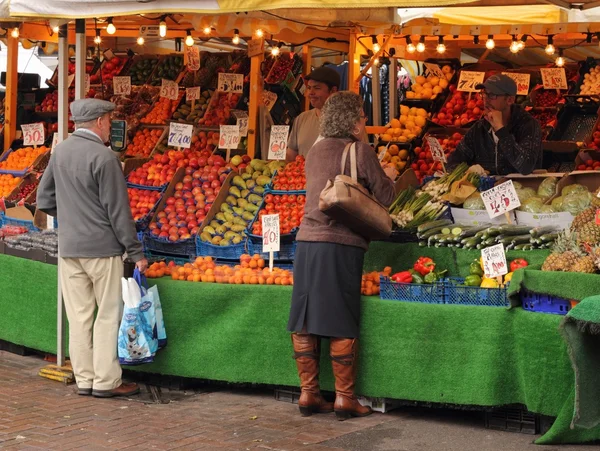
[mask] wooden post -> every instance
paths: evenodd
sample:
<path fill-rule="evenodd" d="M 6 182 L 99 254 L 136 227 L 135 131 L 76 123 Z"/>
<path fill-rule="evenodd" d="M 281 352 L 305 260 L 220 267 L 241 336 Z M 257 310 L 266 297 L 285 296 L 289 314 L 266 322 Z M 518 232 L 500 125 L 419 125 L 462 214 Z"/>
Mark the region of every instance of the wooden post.
<path fill-rule="evenodd" d="M 261 71 L 261 64 L 264 59 L 264 54 L 262 53 L 251 58 L 250 83 L 250 94 L 248 120 L 248 130 L 247 153 L 250 158 L 254 158 L 256 152 L 257 136 L 259 135 L 258 124 L 258 118 L 259 106 L 262 102 L 263 83 Z"/>
<path fill-rule="evenodd" d="M 309 44 L 302 45 L 303 69 L 303 75 L 307 75 L 311 73 L 312 67 L 312 48 Z M 308 111 L 310 108 L 310 101 L 307 95 L 304 99 L 303 111 Z"/>
<path fill-rule="evenodd" d="M 4 142 L 4 151 L 9 149 L 16 136 L 17 108 L 18 76 L 18 47 L 19 39 L 12 38 L 9 33 L 7 40 L 7 59 L 6 82 L 5 111 Z"/>
<path fill-rule="evenodd" d="M 399 113 L 398 108 L 397 82 L 398 76 L 398 68 L 397 59 L 391 56 L 388 74 L 389 86 L 389 117 L 390 121 L 395 118 L 397 118 Z"/>
<path fill-rule="evenodd" d="M 76 61 L 75 84 L 75 100 L 83 99 L 86 97 L 85 86 L 86 62 L 86 28 L 85 19 L 76 19 Z"/>
<path fill-rule="evenodd" d="M 371 67 L 372 97 L 372 118 L 374 126 L 385 125 L 381 123 L 381 91 L 379 66 L 374 65 Z"/>
<path fill-rule="evenodd" d="M 350 33 L 349 38 L 348 71 L 348 90 L 349 90 L 358 94 L 359 92 L 359 82 L 357 81 L 360 71 L 360 60 L 361 56 L 359 51 L 358 53 L 357 41 L 358 37 L 357 33 Z"/>

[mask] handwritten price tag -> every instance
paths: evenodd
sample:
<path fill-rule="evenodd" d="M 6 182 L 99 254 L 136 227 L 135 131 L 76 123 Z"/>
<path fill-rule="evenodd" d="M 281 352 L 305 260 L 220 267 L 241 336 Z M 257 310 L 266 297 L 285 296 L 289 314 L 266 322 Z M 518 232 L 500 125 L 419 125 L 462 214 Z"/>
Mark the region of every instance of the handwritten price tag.
<path fill-rule="evenodd" d="M 113 91 L 115 95 L 131 95 L 131 76 L 117 76 L 113 78 Z"/>
<path fill-rule="evenodd" d="M 431 63 L 424 62 L 424 65 L 427 70 L 430 74 L 440 78 L 444 78 L 445 80 L 445 75 L 439 65 Z"/>
<path fill-rule="evenodd" d="M 262 96 L 262 101 L 265 107 L 270 111 L 276 102 L 278 97 L 275 93 L 268 91 L 263 91 Z"/>
<path fill-rule="evenodd" d="M 200 98 L 200 87 L 194 87 L 190 88 L 186 88 L 186 101 L 199 100 Z"/>
<path fill-rule="evenodd" d="M 168 142 L 168 146 L 175 147 L 186 148 L 190 148 L 191 144 L 191 139 L 193 131 L 193 125 L 189 124 L 184 124 L 173 122 L 170 123 Z"/>
<path fill-rule="evenodd" d="M 289 132 L 289 126 L 285 125 L 275 125 L 271 127 L 271 130 L 268 155 L 268 160 L 285 160 L 286 156 L 287 144 Z"/>
<path fill-rule="evenodd" d="M 192 71 L 200 70 L 200 58 L 199 47 L 195 46 L 189 46 L 191 47 L 185 46 L 185 53 L 187 61 L 187 68 Z"/>
<path fill-rule="evenodd" d="M 263 53 L 264 53 L 264 40 L 263 38 L 259 38 L 257 39 L 253 39 L 247 42 L 248 57 L 250 57 L 257 56 Z"/>
<path fill-rule="evenodd" d="M 517 95 L 528 95 L 529 91 L 530 81 L 530 74 L 520 73 L 503 72 L 503 74 L 508 76 L 514 80 L 517 85 Z"/>
<path fill-rule="evenodd" d="M 218 84 L 217 91 L 222 92 L 243 93 L 243 86 L 244 74 L 218 73 Z"/>
<path fill-rule="evenodd" d="M 220 125 L 219 144 L 218 148 L 223 149 L 237 149 L 240 141 L 239 129 L 237 125 Z"/>
<path fill-rule="evenodd" d="M 484 269 L 485 276 L 489 278 L 493 278 L 502 276 L 508 273 L 508 268 L 506 260 L 504 247 L 502 243 L 494 246 L 482 249 L 481 253 Z"/>
<path fill-rule="evenodd" d="M 45 135 L 44 130 L 43 123 L 39 122 L 40 123 L 26 124 L 22 124 L 21 127 L 23 134 L 23 145 L 26 146 L 43 145 L 45 141 Z"/>
<path fill-rule="evenodd" d="M 279 214 L 273 214 L 271 215 L 266 215 L 262 216 L 263 245 L 263 252 L 280 252 L 280 233 Z"/>
<path fill-rule="evenodd" d="M 432 156 L 435 161 L 439 161 L 445 163 L 447 162 L 445 153 L 438 139 L 434 137 L 428 136 L 426 138 L 429 145 Z"/>
<path fill-rule="evenodd" d="M 173 81 L 165 79 L 162 79 L 160 94 L 161 98 L 162 96 L 171 100 L 177 100 L 178 96 L 179 87 L 177 83 Z"/>
<path fill-rule="evenodd" d="M 564 68 L 540 68 L 543 84 L 544 89 L 568 89 L 566 74 Z"/>
<path fill-rule="evenodd" d="M 510 180 L 481 193 L 481 197 L 485 205 L 487 211 L 490 218 L 494 218 L 514 209 L 519 207 L 521 205 L 512 181 Z"/>
<path fill-rule="evenodd" d="M 458 91 L 469 92 L 479 92 L 479 89 L 476 88 L 477 85 L 483 83 L 485 75 L 485 72 L 461 71 L 459 80 L 457 88 Z"/>

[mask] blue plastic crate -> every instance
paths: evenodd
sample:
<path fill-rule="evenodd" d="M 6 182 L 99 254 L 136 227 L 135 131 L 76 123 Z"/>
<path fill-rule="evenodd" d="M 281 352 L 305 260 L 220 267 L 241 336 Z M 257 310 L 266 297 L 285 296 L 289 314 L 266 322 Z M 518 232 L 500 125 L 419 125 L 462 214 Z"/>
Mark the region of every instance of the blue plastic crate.
<path fill-rule="evenodd" d="M 126 184 L 128 188 L 135 188 L 144 190 L 161 191 L 165 191 L 169 184 L 165 184 L 158 187 L 141 185 L 135 184 L 129 182 L 129 176 L 127 176 L 126 179 Z"/>
<path fill-rule="evenodd" d="M 480 182 L 479 186 L 478 191 L 485 191 L 490 189 L 493 188 L 496 182 L 496 177 L 491 177 L 483 176 L 480 178 Z"/>
<path fill-rule="evenodd" d="M 264 207 L 265 202 L 263 197 L 263 200 L 260 205 L 252 221 L 248 225 L 246 229 L 246 234 L 254 245 L 259 244 L 262 246 L 262 236 L 256 235 L 252 233 L 252 229 L 254 224 L 258 219 L 258 214 Z M 280 244 L 288 244 L 294 242 L 296 236 L 297 228 L 292 230 L 291 234 L 280 235 Z M 287 194 L 293 194 L 292 192 Z"/>
<path fill-rule="evenodd" d="M 570 311 L 572 306 L 570 300 L 549 295 L 536 293 L 526 290 L 521 290 L 520 297 L 524 309 L 528 311 L 561 315 L 565 315 Z"/>
<path fill-rule="evenodd" d="M 444 286 L 443 282 L 438 282 L 431 284 L 417 284 L 399 283 L 391 281 L 388 277 L 380 276 L 380 298 L 386 300 L 391 300 L 426 303 L 433 304 L 444 304 Z"/>
<path fill-rule="evenodd" d="M 214 244 L 203 242 L 199 236 L 196 239 L 196 256 L 209 256 L 222 259 L 237 260 L 244 254 L 250 254 L 251 252 L 247 240 L 242 241 L 241 243 L 228 246 L 212 245 Z"/>
<path fill-rule="evenodd" d="M 33 221 L 23 220 L 18 219 L 6 216 L 4 212 L 0 211 L 0 227 L 8 225 L 19 226 L 24 227 L 33 232 L 39 232 L 40 230 L 39 228 L 35 227 Z M 56 226 L 56 221 L 55 224 Z"/>
<path fill-rule="evenodd" d="M 167 253 L 153 252 L 149 251 L 145 251 L 146 258 L 149 260 L 150 264 L 159 261 L 164 261 L 168 263 L 172 261 L 177 265 L 182 266 L 187 263 L 191 263 L 192 259 L 188 257 L 184 257 L 176 255 L 172 255 Z"/>
<path fill-rule="evenodd" d="M 292 261 L 294 260 L 297 243 L 295 240 L 290 243 L 280 243 L 280 252 L 274 252 L 274 261 L 280 262 L 283 261 Z M 249 240 L 249 247 L 251 250 L 250 254 L 258 254 L 264 259 L 268 261 L 269 257 L 269 252 L 264 253 L 262 250 L 262 238 L 260 243 L 255 243 Z M 280 267 L 279 263 L 277 266 Z"/>
<path fill-rule="evenodd" d="M 446 304 L 479 306 L 506 307 L 510 305 L 508 300 L 506 288 L 484 288 L 460 285 L 464 282 L 464 278 L 453 277 L 444 279 L 444 300 Z"/>
<path fill-rule="evenodd" d="M 275 190 L 273 187 L 273 182 L 276 176 L 278 171 L 276 170 L 273 174 L 273 175 L 270 182 L 265 186 L 265 194 L 269 193 L 274 195 L 277 194 L 281 195 L 286 194 L 302 194 L 306 195 L 306 190 L 289 190 L 285 191 L 281 190 Z"/>
<path fill-rule="evenodd" d="M 196 249 L 195 238 L 193 237 L 189 239 L 174 242 L 153 236 L 147 231 L 144 234 L 144 246 L 147 251 L 160 252 L 168 253 L 173 255 L 189 257 L 189 258 L 196 257 Z"/>

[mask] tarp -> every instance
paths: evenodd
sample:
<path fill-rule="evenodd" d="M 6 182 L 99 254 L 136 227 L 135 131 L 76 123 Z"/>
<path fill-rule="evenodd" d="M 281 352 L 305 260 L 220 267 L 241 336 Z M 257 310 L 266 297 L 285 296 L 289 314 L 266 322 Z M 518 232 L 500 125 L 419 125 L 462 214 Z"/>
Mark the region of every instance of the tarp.
<path fill-rule="evenodd" d="M 39 74 L 41 78 L 41 87 L 43 88 L 47 87 L 45 80 L 50 79 L 53 73 L 53 71 L 46 66 L 40 59 L 38 56 L 38 46 L 35 46 L 29 49 L 24 49 L 20 43 L 19 45 L 18 62 L 18 73 Z M 2 45 L 0 51 L 0 72 L 5 72 L 7 68 L 7 55 L 8 49 L 6 45 Z"/>

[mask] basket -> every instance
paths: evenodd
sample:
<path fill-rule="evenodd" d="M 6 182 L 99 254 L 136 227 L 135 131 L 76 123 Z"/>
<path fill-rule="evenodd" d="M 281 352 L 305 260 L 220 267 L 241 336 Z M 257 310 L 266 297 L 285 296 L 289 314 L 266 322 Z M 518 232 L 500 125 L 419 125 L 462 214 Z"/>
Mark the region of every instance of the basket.
<path fill-rule="evenodd" d="M 572 304 L 570 300 L 549 295 L 536 293 L 526 290 L 522 290 L 520 293 L 520 298 L 524 309 L 528 311 L 561 315 L 566 315 L 571 310 Z"/>
<path fill-rule="evenodd" d="M 264 209 L 265 203 L 264 198 L 252 221 L 248 225 L 246 229 L 246 234 L 249 238 L 249 241 L 256 245 L 256 244 L 260 244 L 262 249 L 262 243 L 263 237 L 252 233 L 252 229 L 254 224 L 259 218 L 259 212 Z M 297 229 L 293 229 L 290 234 L 280 235 L 280 241 L 281 245 L 291 243 L 295 240 Z M 295 194 L 290 192 L 289 192 L 284 194 Z"/>
<path fill-rule="evenodd" d="M 556 129 L 548 136 L 548 141 L 588 142 L 589 142 L 596 127 L 598 120 L 597 106 L 593 105 L 586 105 L 582 106 L 576 105 L 566 105 L 558 115 L 558 121 Z"/>
<path fill-rule="evenodd" d="M 34 226 L 34 222 L 27 220 L 22 220 L 6 216 L 4 212 L 0 211 L 0 228 L 6 225 L 10 225 L 19 226 L 26 228 L 31 232 L 39 232 L 40 229 Z M 56 221 L 55 224 L 56 226 Z"/>
<path fill-rule="evenodd" d="M 510 305 L 508 300 L 506 288 L 483 288 L 471 286 L 458 285 L 464 283 L 464 278 L 451 277 L 444 280 L 444 299 L 446 304 L 479 306 L 502 307 L 507 307 Z"/>
<path fill-rule="evenodd" d="M 27 168 L 24 169 L 19 171 L 0 169 L 0 174 L 8 174 L 12 175 L 16 177 L 24 177 L 29 171 L 33 164 Z M 0 158 L 0 163 L 6 160 L 13 151 L 15 149 L 10 149 L 4 153 Z"/>
<path fill-rule="evenodd" d="M 238 244 L 227 246 L 213 245 L 213 244 L 202 241 L 200 237 L 196 237 L 196 256 L 209 256 L 222 259 L 233 260 L 238 260 L 244 254 L 249 254 L 251 253 L 248 240 L 246 240 Z"/>
<path fill-rule="evenodd" d="M 386 300 L 391 300 L 423 303 L 436 304 L 444 304 L 444 286 L 443 282 L 438 282 L 431 284 L 417 284 L 399 283 L 391 281 L 387 276 L 380 276 L 380 298 Z"/>
<path fill-rule="evenodd" d="M 168 183 L 157 187 L 153 186 L 148 186 L 135 184 L 131 183 L 128 181 L 129 177 L 126 178 L 127 183 L 126 184 L 128 188 L 134 188 L 144 190 L 161 191 L 161 192 L 165 190 L 168 186 Z"/>
<path fill-rule="evenodd" d="M 280 262 L 281 261 L 286 261 L 293 262 L 294 260 L 297 244 L 296 240 L 288 244 L 280 243 L 280 251 L 274 253 L 274 261 Z M 269 259 L 269 254 L 267 251 L 266 253 L 262 251 L 262 243 L 256 243 L 249 240 L 249 249 L 251 250 L 250 254 L 259 254 L 261 258 L 268 261 Z"/>
<path fill-rule="evenodd" d="M 264 195 L 268 194 L 279 195 L 306 195 L 306 190 L 287 190 L 289 191 L 277 190 L 273 189 L 273 181 L 278 171 L 276 170 L 273 175 L 270 182 L 265 186 L 265 190 Z"/>
<path fill-rule="evenodd" d="M 186 256 L 190 258 L 196 257 L 196 249 L 195 238 L 174 242 L 155 237 L 146 231 L 144 234 L 144 238 L 143 245 L 147 251 L 158 252 L 163 252 L 179 256 Z"/>

